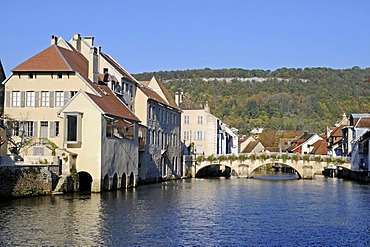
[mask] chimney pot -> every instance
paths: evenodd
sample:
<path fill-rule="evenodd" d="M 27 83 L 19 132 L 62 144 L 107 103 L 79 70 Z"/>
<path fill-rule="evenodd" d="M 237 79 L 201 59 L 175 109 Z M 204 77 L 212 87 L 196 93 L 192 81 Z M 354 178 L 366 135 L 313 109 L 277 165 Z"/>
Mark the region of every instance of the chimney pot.
<path fill-rule="evenodd" d="M 57 43 L 58 38 L 54 35 L 52 35 L 51 38 L 51 45 L 56 45 Z"/>

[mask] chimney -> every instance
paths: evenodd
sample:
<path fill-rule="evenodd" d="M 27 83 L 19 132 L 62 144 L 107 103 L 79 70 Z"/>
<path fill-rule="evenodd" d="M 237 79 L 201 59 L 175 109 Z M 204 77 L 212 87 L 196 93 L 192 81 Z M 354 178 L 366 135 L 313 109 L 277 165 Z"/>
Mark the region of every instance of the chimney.
<path fill-rule="evenodd" d="M 95 47 L 91 47 L 90 49 L 89 60 L 89 68 L 88 75 L 89 79 L 95 83 L 99 82 L 98 81 L 98 61 L 97 48 Z"/>
<path fill-rule="evenodd" d="M 53 35 L 51 37 L 51 45 L 57 45 L 57 40 L 58 40 L 57 36 Z"/>
<path fill-rule="evenodd" d="M 204 110 L 208 112 L 210 112 L 210 108 L 207 100 L 206 103 L 204 107 Z"/>
<path fill-rule="evenodd" d="M 178 107 L 180 103 L 179 100 L 179 92 L 176 92 L 175 95 L 175 102 L 177 105 Z"/>
<path fill-rule="evenodd" d="M 89 46 L 93 47 L 94 41 L 94 37 L 83 37 L 83 41 L 87 43 Z"/>
<path fill-rule="evenodd" d="M 77 51 L 81 52 L 81 38 L 80 34 L 76 33 L 77 34 L 74 34 L 72 41 L 72 45 Z"/>

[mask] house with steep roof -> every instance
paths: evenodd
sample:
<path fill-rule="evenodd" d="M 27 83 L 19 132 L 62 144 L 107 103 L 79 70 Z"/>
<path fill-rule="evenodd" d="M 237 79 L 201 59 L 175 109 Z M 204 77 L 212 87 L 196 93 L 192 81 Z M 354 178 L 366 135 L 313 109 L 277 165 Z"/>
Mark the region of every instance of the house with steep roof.
<path fill-rule="evenodd" d="M 21 151 L 20 155 L 24 158 L 24 163 L 37 163 L 41 158 L 62 164 L 64 176 L 69 176 L 73 170 L 77 172 L 79 190 L 88 189 L 95 192 L 113 189 L 123 188 L 136 185 L 138 176 L 138 125 L 140 121 L 124 102 L 118 99 L 105 81 L 99 81 L 99 74 L 104 71 L 99 71 L 98 60 L 100 50 L 95 47 L 90 47 L 88 58 L 63 39 L 52 36 L 50 46 L 14 68 L 10 77 L 4 81 L 5 89 L 5 107 L 4 112 L 9 124 L 13 125 L 13 139 L 17 142 L 24 142 L 29 145 Z"/>
<path fill-rule="evenodd" d="M 328 151 L 328 155 L 335 157 L 342 156 L 343 151 L 342 150 L 343 131 L 341 130 L 344 128 L 349 125 L 349 120 L 346 116 L 346 114 L 343 114 L 343 117 L 341 121 L 337 122 L 333 128 L 327 127 L 327 138 L 328 148 L 327 146 Z"/>
<path fill-rule="evenodd" d="M 174 177 L 180 177 L 186 174 L 182 166 L 181 157 L 180 133 L 181 133 L 180 123 L 181 117 L 181 111 L 162 82 L 154 77 L 149 81 L 141 82 L 136 89 L 135 106 L 135 112 L 142 122 L 147 128 L 147 155 L 140 157 L 141 168 L 139 170 L 139 177 L 148 181 L 166 179 Z"/>
<path fill-rule="evenodd" d="M 315 133 L 311 133 L 305 132 L 302 135 L 289 142 L 290 144 L 291 145 L 284 150 L 283 151 L 291 153 L 308 154 L 312 151 L 312 145 L 316 142 L 324 139 Z"/>
<path fill-rule="evenodd" d="M 241 153 L 260 153 L 265 151 L 265 148 L 259 139 L 252 136 L 249 136 L 247 139 L 240 143 L 240 147 Z"/>
<path fill-rule="evenodd" d="M 231 128 L 225 124 L 218 118 L 212 114 L 211 114 L 209 106 L 207 102 L 204 107 L 194 103 L 189 97 L 182 92 L 177 92 L 175 95 L 175 101 L 182 111 L 181 122 L 181 139 L 184 145 L 189 148 L 190 153 L 199 154 L 208 156 L 213 155 L 234 154 L 238 154 L 238 140 L 237 129 Z"/>
<path fill-rule="evenodd" d="M 356 140 L 358 138 L 367 131 L 370 127 L 370 114 L 364 113 L 366 114 L 351 114 L 349 118 L 349 125 L 342 128 L 342 137 L 343 135 L 342 146 L 343 156 L 347 156 L 350 157 L 352 153 L 354 143 L 357 143 Z"/>

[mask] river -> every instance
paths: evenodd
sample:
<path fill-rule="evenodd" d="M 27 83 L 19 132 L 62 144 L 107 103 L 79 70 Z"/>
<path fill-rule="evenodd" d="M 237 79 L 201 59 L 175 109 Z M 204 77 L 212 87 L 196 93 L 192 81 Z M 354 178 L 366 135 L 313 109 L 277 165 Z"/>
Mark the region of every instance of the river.
<path fill-rule="evenodd" d="M 218 246 L 370 246 L 370 185 L 356 182 L 318 176 L 312 180 L 260 179 L 245 179 L 229 178 L 180 180 L 142 186 L 131 190 L 96 194 L 86 194 L 80 193 L 13 200 L 0 203 L 0 246 Z"/>

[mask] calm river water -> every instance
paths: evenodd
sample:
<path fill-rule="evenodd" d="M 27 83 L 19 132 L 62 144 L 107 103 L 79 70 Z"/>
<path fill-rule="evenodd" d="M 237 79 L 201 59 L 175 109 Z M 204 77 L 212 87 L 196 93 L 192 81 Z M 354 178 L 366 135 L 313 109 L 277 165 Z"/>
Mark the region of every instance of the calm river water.
<path fill-rule="evenodd" d="M 142 186 L 132 190 L 97 194 L 71 194 L 59 196 L 42 197 L 0 202 L 0 246 L 168 246 L 370 246 L 370 185 L 332 178 L 317 177 L 313 180 L 294 180 L 236 179 L 189 179 Z"/>

